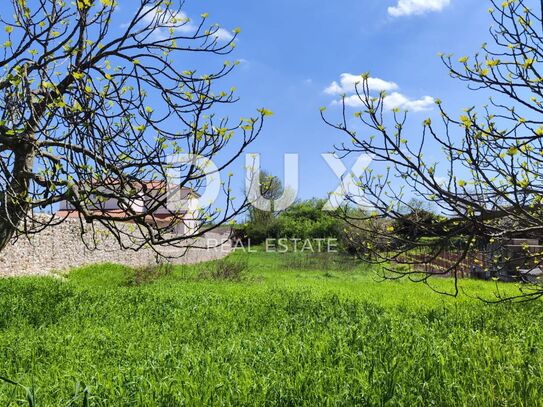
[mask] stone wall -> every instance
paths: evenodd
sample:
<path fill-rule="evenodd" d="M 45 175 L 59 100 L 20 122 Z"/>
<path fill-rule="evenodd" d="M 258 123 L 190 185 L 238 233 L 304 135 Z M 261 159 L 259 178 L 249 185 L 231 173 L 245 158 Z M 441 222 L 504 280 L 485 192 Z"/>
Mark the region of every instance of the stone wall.
<path fill-rule="evenodd" d="M 68 219 L 62 224 L 49 228 L 38 234 L 30 236 L 30 238 L 22 237 L 4 249 L 0 254 L 0 277 L 11 276 L 36 275 L 48 275 L 54 272 L 60 272 L 77 267 L 93 264 L 108 263 L 122 264 L 130 266 L 143 266 L 157 263 L 157 252 L 147 247 L 136 252 L 132 250 L 122 250 L 113 236 L 104 229 L 97 228 L 95 234 L 88 230 L 82 236 L 79 220 L 75 219 Z M 202 238 L 185 244 L 199 248 L 176 248 L 170 247 L 159 249 L 163 256 L 162 261 L 168 261 L 175 264 L 190 264 L 219 259 L 224 257 L 230 253 L 231 246 L 226 233 L 217 234 L 211 233 Z"/>

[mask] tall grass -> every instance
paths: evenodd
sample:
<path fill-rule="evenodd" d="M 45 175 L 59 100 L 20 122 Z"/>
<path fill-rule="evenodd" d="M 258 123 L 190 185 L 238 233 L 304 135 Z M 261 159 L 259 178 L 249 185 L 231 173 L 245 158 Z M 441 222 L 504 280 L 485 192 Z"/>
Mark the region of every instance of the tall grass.
<path fill-rule="evenodd" d="M 210 265 L 182 267 L 143 284 L 130 284 L 136 271 L 109 265 L 73 271 L 66 281 L 55 279 L 0 279 L 0 376 L 8 380 L 0 383 L 0 405 L 28 405 L 28 393 L 36 406 L 80 405 L 105 406 L 250 405 L 486 405 L 540 405 L 543 392 L 543 310 L 541 303 L 489 306 L 467 298 L 456 301 L 435 295 L 422 286 L 403 283 L 376 284 L 369 271 L 359 268 L 347 273 L 320 270 L 285 270 L 281 265 L 285 260 L 279 255 L 255 254 L 248 258 L 248 269 L 254 279 L 197 279 Z M 464 283 L 476 293 L 489 292 L 491 285 L 477 282 Z"/>

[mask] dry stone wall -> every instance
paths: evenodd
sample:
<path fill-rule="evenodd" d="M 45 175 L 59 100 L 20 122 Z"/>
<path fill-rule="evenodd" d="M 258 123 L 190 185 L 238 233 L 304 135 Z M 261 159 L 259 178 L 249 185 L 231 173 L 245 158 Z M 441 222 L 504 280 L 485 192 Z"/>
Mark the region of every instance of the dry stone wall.
<path fill-rule="evenodd" d="M 119 244 L 111 234 L 104 229 L 96 229 L 97 233 L 92 234 L 89 229 L 82 236 L 79 221 L 75 219 L 69 219 L 60 225 L 46 229 L 42 232 L 29 238 L 22 237 L 4 249 L 0 254 L 0 277 L 31 275 L 45 275 L 91 264 L 112 263 L 130 266 L 144 266 L 157 263 L 157 253 L 148 247 L 137 251 L 120 249 Z M 218 234 L 211 233 L 195 242 L 191 242 L 196 248 L 183 249 L 170 247 L 161 249 L 162 259 L 175 264 L 191 264 L 219 259 L 228 255 L 232 248 L 226 233 Z"/>

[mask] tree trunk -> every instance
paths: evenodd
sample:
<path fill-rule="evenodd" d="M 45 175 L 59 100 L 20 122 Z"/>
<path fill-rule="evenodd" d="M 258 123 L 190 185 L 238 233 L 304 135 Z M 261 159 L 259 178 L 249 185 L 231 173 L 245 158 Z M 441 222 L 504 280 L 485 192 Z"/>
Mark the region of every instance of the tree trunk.
<path fill-rule="evenodd" d="M 30 209 L 30 203 L 28 202 L 30 182 L 30 174 L 32 173 L 34 158 L 34 153 L 32 149 L 28 148 L 22 148 L 14 152 L 15 157 L 11 177 L 6 184 L 6 189 L 0 196 L 0 252 L 10 243 L 21 224 Z"/>

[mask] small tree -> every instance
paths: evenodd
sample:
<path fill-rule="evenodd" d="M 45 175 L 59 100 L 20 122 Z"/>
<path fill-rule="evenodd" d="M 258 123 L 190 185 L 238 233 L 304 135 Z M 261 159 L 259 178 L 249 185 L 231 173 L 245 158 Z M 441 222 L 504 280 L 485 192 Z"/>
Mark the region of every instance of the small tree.
<path fill-rule="evenodd" d="M 409 218 L 410 227 L 418 232 L 409 238 L 397 233 L 393 223 L 379 233 L 374 230 L 368 235 L 367 248 L 381 248 L 372 252 L 372 256 L 385 265 L 386 277 L 406 277 L 428 283 L 435 273 L 457 277 L 460 266 L 467 262 L 495 274 L 505 270 L 516 275 L 519 281 L 531 283 L 521 286 L 520 300 L 543 297 L 543 284 L 535 280 L 532 273 L 541 267 L 542 253 L 526 245 L 512 255 L 510 248 L 514 238 L 543 238 L 543 92 L 541 72 L 543 65 L 543 36 L 540 10 L 534 12 L 525 0 L 513 0 L 502 2 L 491 0 L 493 7 L 489 10 L 494 24 L 490 31 L 494 45 L 483 44 L 482 51 L 472 58 L 462 57 L 455 63 L 452 56 L 441 57 L 452 77 L 467 82 L 472 89 L 492 91 L 489 105 L 479 109 L 470 106 L 458 119 L 447 113 L 440 100 L 435 100 L 441 115 L 440 123 L 426 119 L 420 137 L 410 139 L 406 134 L 406 113 L 397 109 L 390 115 L 384 110 L 385 93 L 371 94 L 367 74 L 361 77 L 356 91 L 364 109 L 354 114 L 365 128 L 371 131 L 371 137 L 362 136 L 348 127 L 345 103 L 341 122 L 337 124 L 323 118 L 332 127 L 346 134 L 350 141 L 336 147 L 343 153 L 365 153 L 375 156 L 374 163 L 384 163 L 386 170 L 379 174 L 374 170 L 367 171 L 360 179 L 360 193 L 376 208 L 362 219 L 353 219 L 350 211 L 343 211 L 343 217 L 353 225 L 368 225 L 364 219 L 390 219 L 397 225 L 405 221 L 405 209 L 413 197 L 429 203 L 441 213 L 433 219 L 413 216 Z M 456 248 L 453 262 L 442 270 L 429 270 L 423 267 L 452 248 Z M 441 148 L 443 159 L 429 162 L 423 154 L 437 145 Z M 422 259 L 409 256 L 415 248 L 427 254 Z M 384 250 L 375 242 L 390 241 L 390 250 Z M 488 258 L 484 261 L 479 260 L 481 250 Z M 451 295 L 457 295 L 459 291 L 456 283 Z M 506 299 L 498 292 L 498 299 Z"/>
<path fill-rule="evenodd" d="M 185 154 L 219 162 L 216 173 L 231 164 L 260 133 L 263 116 L 270 113 L 262 108 L 258 118 L 233 123 L 212 113 L 214 108 L 235 102 L 234 90 L 217 89 L 217 82 L 229 74 L 235 64 L 224 62 L 212 73 L 200 73 L 186 66 L 202 55 L 221 56 L 232 52 L 239 29 L 229 33 L 217 25 L 208 24 L 208 15 L 204 14 L 194 23 L 182 11 L 183 1 L 139 0 L 132 15 L 123 15 L 124 21 L 112 22 L 118 17 L 116 0 L 37 1 L 11 0 L 11 11 L 5 3 L 3 16 L 4 35 L 0 65 L 3 69 L 0 79 L 0 250 L 17 235 L 34 233 L 64 221 L 54 217 L 36 217 L 34 212 L 66 201 L 75 208 L 84 222 L 102 224 L 123 244 L 123 234 L 137 239 L 136 249 L 147 244 L 176 244 L 185 239 L 203 235 L 209 228 L 200 225 L 190 236 L 173 236 L 165 232 L 184 220 L 185 215 L 173 211 L 170 224 L 160 226 L 155 213 L 167 205 L 167 191 L 149 191 L 150 182 L 165 183 L 171 171 L 181 176 L 177 187 L 189 187 L 197 193 L 206 186 L 205 178 L 208 174 L 192 161 L 175 162 L 170 159 L 172 155 Z M 197 211 L 196 224 L 218 226 L 231 220 L 248 206 L 245 200 L 234 207 L 228 181 L 224 186 L 226 208 L 221 212 L 210 207 Z M 124 212 L 113 217 L 105 211 L 96 211 L 96 203 L 115 199 Z M 144 212 L 131 210 L 135 200 L 147 201 Z M 121 226 L 122 222 L 137 225 L 133 233 Z"/>
<path fill-rule="evenodd" d="M 275 226 L 276 220 L 275 205 L 275 201 L 280 198 L 284 190 L 281 180 L 276 176 L 270 174 L 262 169 L 259 174 L 259 184 L 260 196 L 264 199 L 269 200 L 271 204 L 271 211 L 264 211 L 251 205 L 248 211 L 248 221 L 244 229 L 245 233 L 252 243 L 261 243 L 270 236 Z"/>

